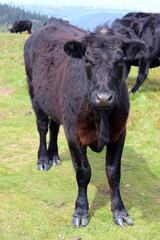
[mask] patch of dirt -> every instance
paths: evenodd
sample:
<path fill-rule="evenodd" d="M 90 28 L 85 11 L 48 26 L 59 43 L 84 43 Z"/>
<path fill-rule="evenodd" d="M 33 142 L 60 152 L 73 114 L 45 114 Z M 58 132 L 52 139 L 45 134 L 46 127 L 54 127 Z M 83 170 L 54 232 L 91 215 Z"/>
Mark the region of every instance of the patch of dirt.
<path fill-rule="evenodd" d="M 6 114 L 4 112 L 0 112 L 0 119 L 2 120 L 6 120 Z"/>
<path fill-rule="evenodd" d="M 160 197 L 160 188 L 156 188 L 156 192 Z"/>
<path fill-rule="evenodd" d="M 8 87 L 0 87 L 0 94 L 5 97 L 10 97 L 11 96 L 12 88 Z"/>
<path fill-rule="evenodd" d="M 56 208 L 60 208 L 64 206 L 66 204 L 62 202 L 57 202 L 55 203 L 49 203 L 45 204 L 45 208 L 46 207 L 54 206 Z"/>
<path fill-rule="evenodd" d="M 80 236 L 76 236 L 72 237 L 71 235 L 71 240 L 81 240 L 81 237 Z"/>

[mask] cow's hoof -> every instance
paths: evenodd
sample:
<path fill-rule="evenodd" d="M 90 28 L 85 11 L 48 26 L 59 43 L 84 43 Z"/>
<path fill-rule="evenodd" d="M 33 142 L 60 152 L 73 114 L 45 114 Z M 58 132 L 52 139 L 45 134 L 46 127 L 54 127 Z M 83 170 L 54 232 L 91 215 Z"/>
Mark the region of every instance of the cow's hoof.
<path fill-rule="evenodd" d="M 132 226 L 134 226 L 132 219 L 128 216 L 123 216 L 124 221 L 129 225 Z"/>
<path fill-rule="evenodd" d="M 55 166 L 58 164 L 59 165 L 61 165 L 61 161 L 60 160 L 59 155 L 54 155 L 52 160 L 50 160 L 50 165 Z"/>
<path fill-rule="evenodd" d="M 37 169 L 41 171 L 44 171 L 43 164 L 37 164 Z"/>
<path fill-rule="evenodd" d="M 58 165 L 56 164 L 61 165 L 61 162 L 58 154 L 57 154 L 53 156 L 53 162 L 57 163 L 55 164 Z"/>
<path fill-rule="evenodd" d="M 86 227 L 87 226 L 89 222 L 89 218 L 83 218 L 82 217 L 81 222 L 82 227 Z"/>
<path fill-rule="evenodd" d="M 86 227 L 87 226 L 89 222 L 89 218 L 83 218 L 73 217 L 73 225 L 76 227 L 83 226 L 81 227 Z"/>
<path fill-rule="evenodd" d="M 75 227 L 79 227 L 81 222 L 80 220 L 82 219 L 75 217 L 73 217 L 73 224 Z"/>
<path fill-rule="evenodd" d="M 126 226 L 123 221 L 123 219 L 119 218 L 115 218 L 113 219 L 115 223 L 115 224 L 121 226 L 122 227 L 126 227 Z"/>
<path fill-rule="evenodd" d="M 57 164 L 60 165 L 61 165 L 61 161 L 60 160 L 56 160 Z"/>
<path fill-rule="evenodd" d="M 50 160 L 50 165 L 54 166 L 58 165 L 57 164 L 56 160 Z"/>
<path fill-rule="evenodd" d="M 41 171 L 47 171 L 52 167 L 48 164 L 37 164 L 37 169 Z"/>
<path fill-rule="evenodd" d="M 52 167 L 48 164 L 44 164 L 44 170 L 47 171 Z"/>

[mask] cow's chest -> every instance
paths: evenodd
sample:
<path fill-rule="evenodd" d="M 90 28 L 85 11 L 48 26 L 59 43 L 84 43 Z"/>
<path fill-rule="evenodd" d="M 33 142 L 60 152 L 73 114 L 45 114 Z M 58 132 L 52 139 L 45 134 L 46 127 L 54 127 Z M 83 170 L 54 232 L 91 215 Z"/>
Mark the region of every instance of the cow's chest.
<path fill-rule="evenodd" d="M 80 141 L 83 146 L 87 146 L 92 144 L 96 142 L 97 142 L 99 133 L 99 126 L 96 122 L 93 116 L 85 118 L 83 118 L 78 120 L 77 122 L 77 126 L 76 128 L 78 137 Z"/>
<path fill-rule="evenodd" d="M 117 141 L 124 130 L 126 126 L 127 119 L 129 110 L 128 106 L 124 106 L 126 107 L 116 108 L 107 118 L 107 113 L 106 116 L 106 120 L 103 120 L 103 122 L 100 118 L 99 121 L 96 121 L 94 115 L 91 115 L 87 117 L 79 119 L 77 122 L 77 126 L 76 128 L 78 137 L 80 141 L 83 146 L 89 146 L 94 144 L 99 144 L 102 138 L 104 142 L 104 140 L 107 136 L 108 135 L 108 140 L 106 139 L 106 146 L 108 142 L 112 142 L 112 143 Z M 104 116 L 102 117 L 105 117 L 105 113 Z"/>
<path fill-rule="evenodd" d="M 127 104 L 126 102 L 126 105 L 122 105 L 121 107 L 117 108 L 116 109 L 112 114 L 110 120 L 110 142 L 112 143 L 117 141 L 126 127 L 126 124 L 129 112 L 129 103 Z"/>

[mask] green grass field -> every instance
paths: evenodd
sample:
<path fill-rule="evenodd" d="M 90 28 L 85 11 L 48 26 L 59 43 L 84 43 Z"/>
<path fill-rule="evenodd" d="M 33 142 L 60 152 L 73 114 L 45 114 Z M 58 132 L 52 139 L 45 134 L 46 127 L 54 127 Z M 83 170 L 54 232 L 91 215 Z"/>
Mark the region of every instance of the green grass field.
<path fill-rule="evenodd" d="M 28 93 L 25 75 L 23 56 L 23 49 L 24 43 L 28 37 L 28 34 L 20 34 L 0 33 L 0 240 L 58 240 L 62 239 L 69 240 L 73 239 L 92 240 L 156 240 L 160 239 L 160 121 L 160 68 L 151 69 L 147 79 L 140 89 L 138 93 L 130 96 L 130 114 L 127 127 L 127 136 L 122 159 L 121 193 L 126 208 L 134 222 L 134 226 L 130 227 L 122 228 L 114 224 L 110 207 L 110 200 L 109 189 L 105 173 L 105 148 L 101 153 L 97 154 L 88 149 L 88 156 L 92 170 L 92 177 L 88 189 L 90 223 L 86 228 L 76 228 L 72 226 L 72 215 L 74 211 L 74 206 L 77 194 L 77 185 L 70 155 L 64 133 L 63 128 L 61 127 L 58 141 L 59 143 L 59 151 L 62 162 L 61 166 L 52 167 L 50 171 L 46 172 L 37 171 L 37 153 L 39 141 L 39 137 L 36 128 L 35 119 Z M 137 73 L 137 68 L 132 68 L 129 78 L 128 84 L 129 90 L 136 79 Z"/>

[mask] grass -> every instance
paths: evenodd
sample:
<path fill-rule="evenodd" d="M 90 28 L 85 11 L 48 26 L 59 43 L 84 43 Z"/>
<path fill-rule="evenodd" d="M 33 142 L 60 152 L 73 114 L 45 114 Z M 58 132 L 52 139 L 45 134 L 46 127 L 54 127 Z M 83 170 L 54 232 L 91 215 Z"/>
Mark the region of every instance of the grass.
<path fill-rule="evenodd" d="M 97 154 L 88 149 L 88 156 L 92 169 L 92 177 L 88 189 L 88 195 L 90 206 L 90 224 L 85 228 L 76 228 L 72 226 L 72 215 L 74 211 L 74 204 L 77 194 L 77 185 L 68 147 L 64 134 L 63 128 L 61 126 L 59 137 L 59 150 L 63 165 L 54 167 L 49 172 L 43 172 L 37 171 L 36 165 L 37 161 L 37 152 L 39 140 L 35 122 L 35 116 L 33 112 L 28 94 L 27 85 L 25 79 L 25 74 L 23 58 L 23 45 L 28 36 L 27 34 L 20 34 L 0 33 L 0 53 L 1 57 L 0 64 L 0 148 L 0 240 L 37 240 L 41 239 L 50 240 L 55 240 L 62 239 L 69 240 L 78 235 L 83 240 L 118 240 L 137 240 L 160 239 L 160 143 L 160 68 L 152 69 L 147 79 L 136 94 L 130 96 L 130 114 L 127 127 L 127 136 L 123 154 L 122 163 L 121 192 L 123 200 L 127 210 L 134 221 L 134 227 L 121 228 L 115 225 L 112 220 L 112 214 L 110 210 L 110 200 L 109 189 L 105 174 L 104 166 L 105 149 L 101 153 Z M 128 86 L 130 89 L 136 79 L 137 73 L 137 68 L 133 68 L 129 76 Z"/>

